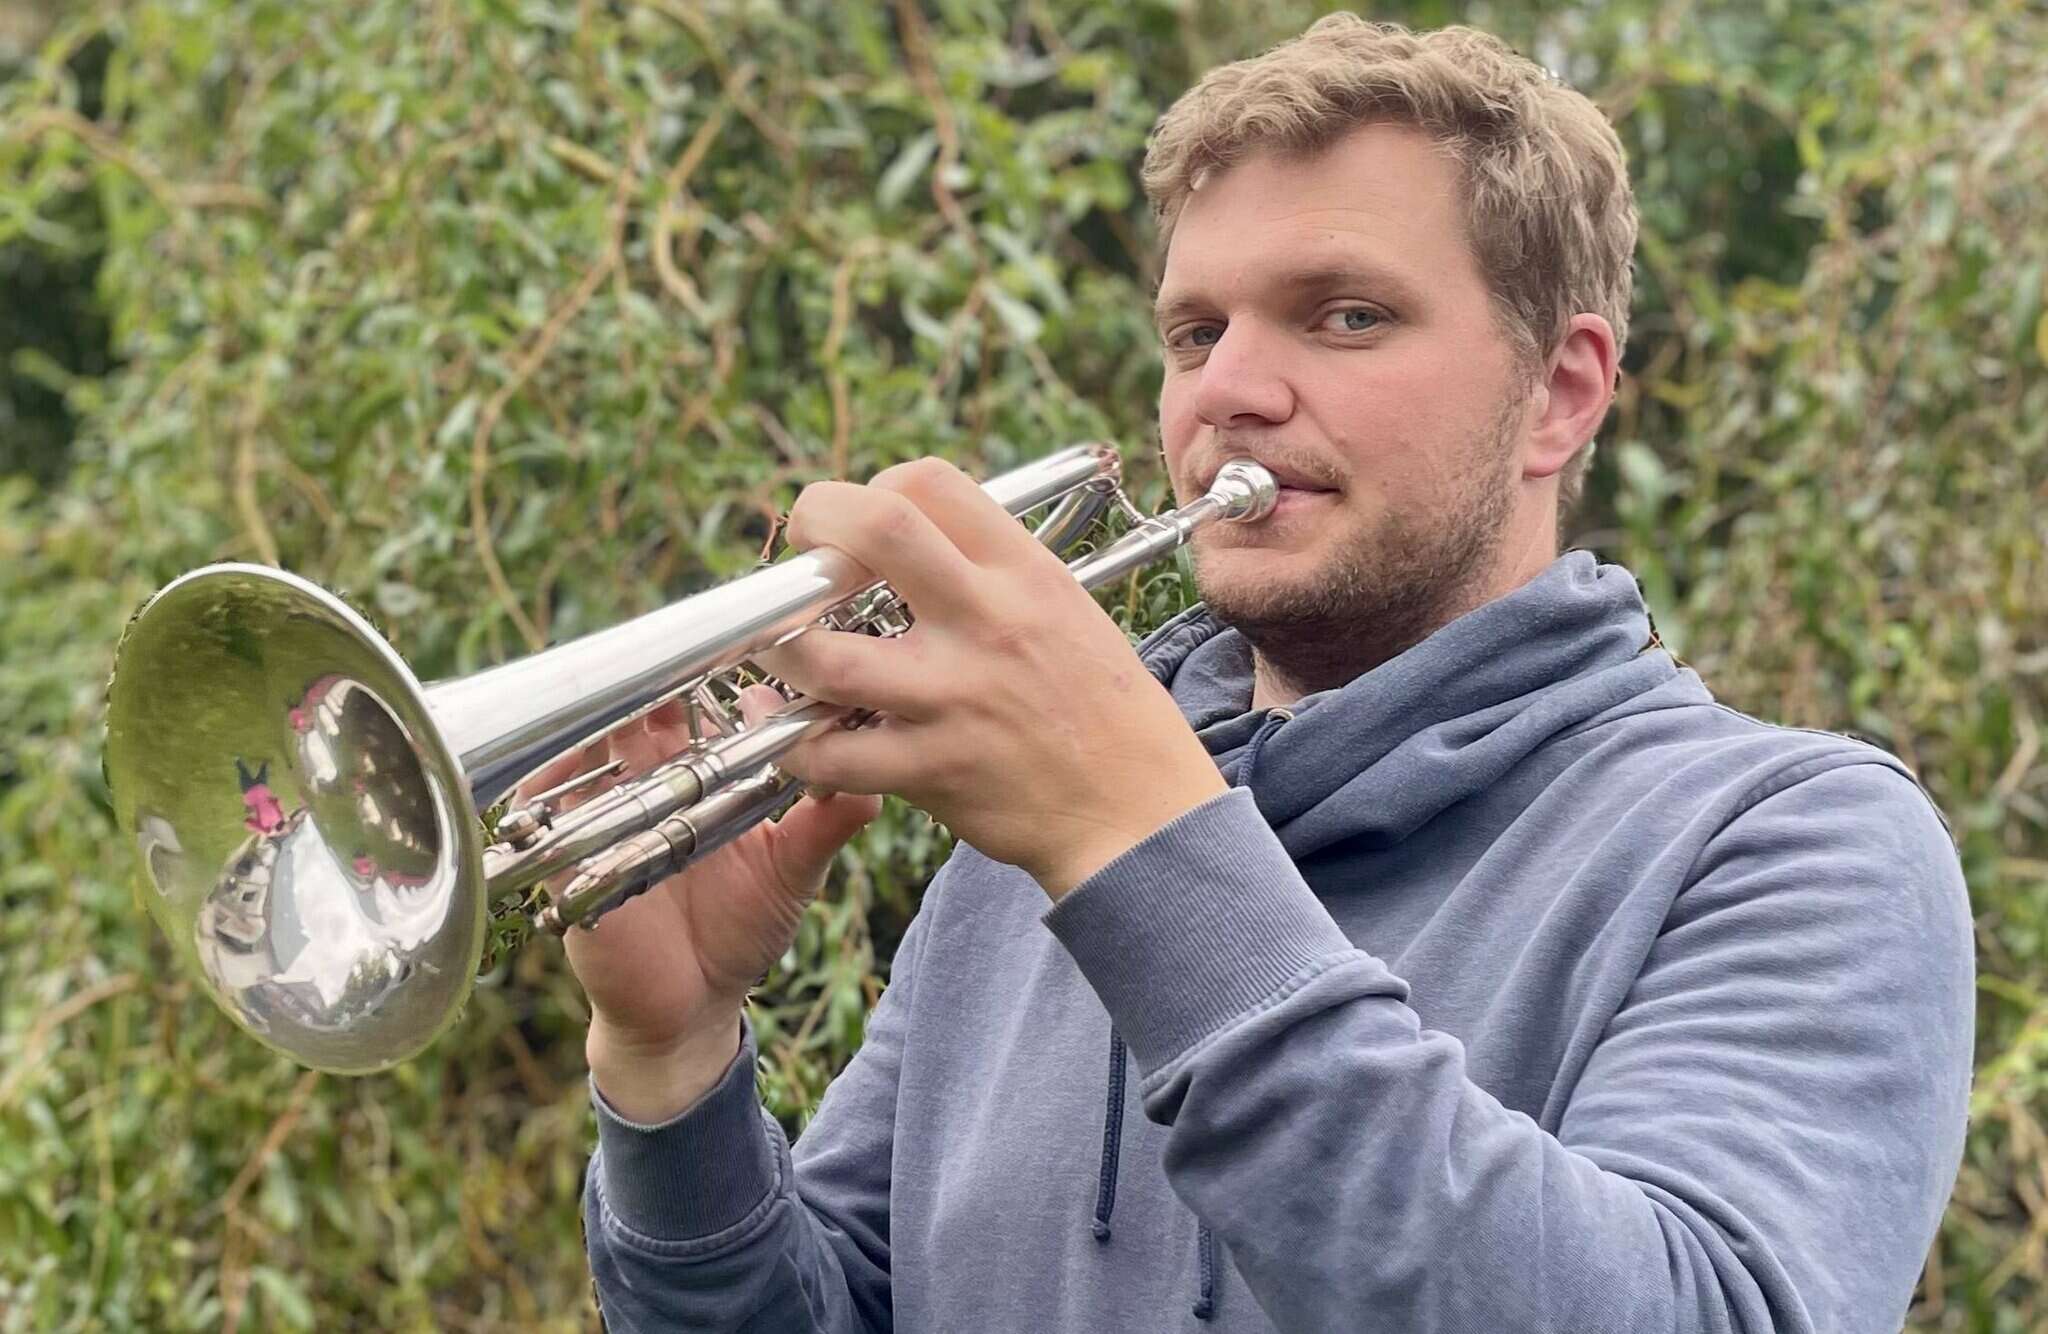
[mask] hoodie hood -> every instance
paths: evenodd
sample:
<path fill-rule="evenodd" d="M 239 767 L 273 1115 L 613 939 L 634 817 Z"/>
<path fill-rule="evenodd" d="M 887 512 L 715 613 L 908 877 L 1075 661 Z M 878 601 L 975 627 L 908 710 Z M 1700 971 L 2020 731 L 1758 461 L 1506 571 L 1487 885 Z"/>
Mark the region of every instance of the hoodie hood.
<path fill-rule="evenodd" d="M 1582 549 L 1565 553 L 1529 582 L 1439 628 L 1425 640 L 1340 687 L 1308 694 L 1283 711 L 1251 711 L 1253 664 L 1251 643 L 1198 604 L 1158 629 L 1140 645 L 1140 656 L 1171 693 L 1228 780 L 1246 788 L 1290 855 L 1298 860 L 1344 838 L 1377 848 L 1400 841 L 1445 809 L 1485 789 L 1562 731 L 1601 719 L 1678 676 L 1682 668 L 1660 646 L 1633 574 Z M 1269 725 L 1289 716 L 1303 721 L 1287 726 Z"/>

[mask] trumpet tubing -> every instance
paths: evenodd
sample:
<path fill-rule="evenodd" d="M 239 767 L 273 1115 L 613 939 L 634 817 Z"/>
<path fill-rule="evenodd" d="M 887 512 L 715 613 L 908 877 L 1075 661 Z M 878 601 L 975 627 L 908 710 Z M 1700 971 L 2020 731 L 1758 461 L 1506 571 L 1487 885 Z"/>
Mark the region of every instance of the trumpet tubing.
<path fill-rule="evenodd" d="M 753 657 L 817 625 L 884 635 L 904 633 L 914 614 L 891 589 L 842 553 L 821 547 L 604 630 L 468 677 L 422 685 L 383 637 L 345 601 L 286 571 L 241 564 L 212 565 L 173 580 L 130 618 L 108 687 L 106 768 L 119 827 L 134 839 L 142 897 L 181 963 L 241 1028 L 303 1065 L 344 1074 L 378 1071 L 416 1054 L 456 1019 L 497 919 L 517 912 L 552 934 L 592 924 L 620 902 L 786 809 L 797 788 L 775 761 L 815 730 L 863 724 L 867 714 L 797 697 L 752 729 L 740 727 L 736 698 Z M 1123 494 L 1115 449 L 1085 443 L 986 481 L 989 496 L 1018 518 L 1051 504 L 1034 535 L 1063 553 L 1114 507 L 1134 524 L 1122 537 L 1069 567 L 1091 589 L 1168 555 L 1207 523 L 1254 521 L 1271 512 L 1277 488 L 1263 468 L 1235 461 L 1194 504 L 1148 519 Z M 611 765 L 530 797 L 486 828 L 482 815 L 546 762 L 674 698 L 686 701 L 693 740 L 676 756 L 570 810 L 561 799 L 617 772 Z"/>

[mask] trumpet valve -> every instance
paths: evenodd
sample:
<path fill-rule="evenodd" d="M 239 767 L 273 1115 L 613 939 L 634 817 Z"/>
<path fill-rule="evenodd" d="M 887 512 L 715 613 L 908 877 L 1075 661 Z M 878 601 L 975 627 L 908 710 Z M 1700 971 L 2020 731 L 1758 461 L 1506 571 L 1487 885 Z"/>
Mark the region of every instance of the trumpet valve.
<path fill-rule="evenodd" d="M 498 841 L 512 848 L 523 851 L 538 842 L 541 832 L 551 824 L 552 810 L 543 803 L 536 802 L 509 812 L 498 820 L 493 832 Z"/>
<path fill-rule="evenodd" d="M 591 930 L 603 914 L 675 868 L 694 847 L 694 831 L 686 819 L 672 817 L 617 844 L 585 861 L 571 880 L 534 916 L 534 926 L 558 937 L 577 924 Z"/>

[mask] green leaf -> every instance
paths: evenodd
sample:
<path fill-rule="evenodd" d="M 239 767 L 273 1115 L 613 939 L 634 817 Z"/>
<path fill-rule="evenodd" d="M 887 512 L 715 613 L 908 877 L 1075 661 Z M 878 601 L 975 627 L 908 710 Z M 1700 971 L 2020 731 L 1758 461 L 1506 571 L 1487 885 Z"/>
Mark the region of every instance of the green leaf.
<path fill-rule="evenodd" d="M 987 299 L 1012 337 L 1023 343 L 1035 342 L 1043 328 L 1043 318 L 1033 306 L 991 284 L 985 288 Z"/>
<path fill-rule="evenodd" d="M 1626 487 L 1653 504 L 1661 503 L 1671 492 L 1670 473 L 1655 453 L 1640 440 L 1622 441 L 1617 451 L 1617 464 Z"/>
<path fill-rule="evenodd" d="M 291 1328 L 309 1330 L 314 1327 L 315 1320 L 312 1306 L 299 1282 L 268 1266 L 256 1266 L 250 1272 L 254 1285 L 271 1304 L 278 1318 Z"/>
<path fill-rule="evenodd" d="M 935 132 L 925 131 L 906 144 L 883 175 L 877 189 L 877 202 L 885 210 L 892 210 L 898 205 L 929 165 L 937 149 L 937 138 Z"/>
<path fill-rule="evenodd" d="M 444 447 L 466 439 L 474 427 L 480 404 L 480 396 L 474 392 L 464 396 L 449 413 L 436 433 L 436 443 Z"/>

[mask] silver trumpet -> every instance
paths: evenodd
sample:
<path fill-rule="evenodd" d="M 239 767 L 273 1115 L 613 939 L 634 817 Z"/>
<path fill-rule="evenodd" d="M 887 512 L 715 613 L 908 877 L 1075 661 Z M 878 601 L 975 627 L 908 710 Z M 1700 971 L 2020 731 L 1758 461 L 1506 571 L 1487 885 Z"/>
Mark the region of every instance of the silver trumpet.
<path fill-rule="evenodd" d="M 767 680 L 750 659 L 818 625 L 885 636 L 906 632 L 913 616 L 894 591 L 840 551 L 819 547 L 600 632 L 464 678 L 422 685 L 383 637 L 350 604 L 292 573 L 246 564 L 211 565 L 177 578 L 141 606 L 122 636 L 108 690 L 105 765 L 119 828 L 135 839 L 143 898 L 183 965 L 242 1028 L 305 1066 L 349 1075 L 383 1070 L 419 1052 L 457 1018 L 487 951 L 532 927 L 555 934 L 593 923 L 614 906 L 788 808 L 799 786 L 775 761 L 815 730 L 865 723 L 867 713 L 797 696 L 751 729 L 741 726 L 736 696 L 749 680 Z M 1170 554 L 1206 523 L 1262 520 L 1276 502 L 1276 481 L 1258 465 L 1236 460 L 1195 503 L 1148 519 L 1124 495 L 1114 448 L 1084 443 L 985 482 L 984 491 L 1018 518 L 1051 504 L 1034 535 L 1063 554 L 1114 507 L 1134 526 L 1068 568 L 1092 589 Z M 570 809 L 564 799 L 617 775 L 616 762 L 511 804 L 514 786 L 552 759 L 678 698 L 686 703 L 691 740 L 679 755 Z"/>

